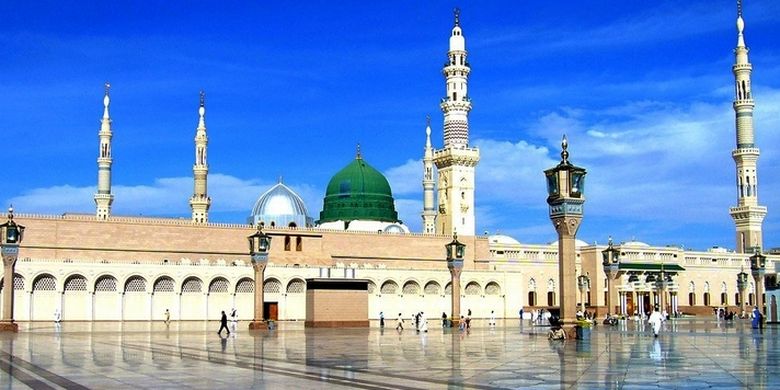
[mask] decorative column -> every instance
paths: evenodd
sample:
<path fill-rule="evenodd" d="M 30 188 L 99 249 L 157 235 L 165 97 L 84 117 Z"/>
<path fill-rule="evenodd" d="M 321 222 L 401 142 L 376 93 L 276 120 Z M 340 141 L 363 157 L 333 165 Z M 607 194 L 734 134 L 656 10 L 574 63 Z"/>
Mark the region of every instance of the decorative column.
<path fill-rule="evenodd" d="M 451 284 L 452 288 L 451 295 L 451 318 L 453 326 L 457 326 L 460 321 L 460 278 L 464 263 L 465 251 L 466 245 L 461 243 L 457 240 L 457 234 L 455 234 L 452 241 L 448 244 L 445 244 L 447 265 L 451 275 Z"/>
<path fill-rule="evenodd" d="M 607 249 L 602 251 L 603 265 L 604 271 L 607 278 L 607 287 L 608 289 L 606 307 L 607 305 L 607 314 L 613 315 L 618 313 L 613 312 L 615 309 L 615 305 L 618 301 L 617 290 L 615 284 L 616 281 L 621 275 L 619 267 L 619 251 L 613 245 L 612 237 L 610 235 Z M 617 309 L 621 314 L 625 314 L 623 308 L 624 306 L 621 301 L 620 305 L 621 309 Z"/>
<path fill-rule="evenodd" d="M 2 318 L 0 321 L 0 331 L 18 332 L 18 324 L 14 322 L 14 282 L 13 284 L 15 264 L 18 258 L 19 246 L 23 238 L 24 226 L 16 224 L 13 220 L 13 207 L 8 209 L 8 221 L 0 226 L 0 252 L 2 256 L 4 272 L 3 277 L 3 309 Z"/>
<path fill-rule="evenodd" d="M 659 310 L 662 314 L 666 307 L 666 292 L 668 287 L 671 280 L 671 275 L 663 271 L 663 265 L 662 263 L 660 272 L 656 279 L 656 286 L 659 296 Z"/>
<path fill-rule="evenodd" d="M 764 299 L 763 297 L 764 293 L 764 278 L 766 271 L 766 257 L 761 253 L 761 249 L 757 248 L 753 256 L 750 257 L 751 269 L 751 273 L 754 279 L 755 284 L 756 304 L 760 311 L 765 314 Z"/>
<path fill-rule="evenodd" d="M 746 312 L 746 290 L 748 286 L 748 275 L 743 269 L 737 276 L 737 286 L 739 291 L 740 299 L 740 305 L 741 311 L 740 315 Z"/>
<path fill-rule="evenodd" d="M 268 262 L 268 256 L 270 249 L 270 245 L 271 237 L 262 231 L 262 226 L 258 226 L 258 230 L 252 235 L 248 237 L 251 259 L 254 270 L 254 319 L 249 325 L 249 330 L 266 329 L 267 325 L 264 319 L 264 272 Z"/>
<path fill-rule="evenodd" d="M 568 144 L 565 134 L 562 141 L 561 162 L 555 167 L 545 171 L 548 191 L 549 216 L 558 234 L 559 240 L 558 250 L 559 260 L 560 320 L 565 324 L 573 324 L 576 316 L 576 289 L 575 264 L 576 260 L 575 245 L 576 236 L 583 214 L 583 205 L 585 201 L 583 189 L 586 172 L 584 168 L 574 166 L 568 160 Z"/>

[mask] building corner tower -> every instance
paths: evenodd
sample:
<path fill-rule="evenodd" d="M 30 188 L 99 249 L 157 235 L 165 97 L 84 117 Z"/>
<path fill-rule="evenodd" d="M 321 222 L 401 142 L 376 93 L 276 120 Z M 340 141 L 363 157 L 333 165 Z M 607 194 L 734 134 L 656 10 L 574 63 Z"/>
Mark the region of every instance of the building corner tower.
<path fill-rule="evenodd" d="M 205 94 L 202 90 L 200 93 L 199 120 L 195 138 L 195 164 L 193 165 L 194 181 L 194 192 L 189 202 L 192 210 L 192 223 L 203 224 L 208 223 L 208 211 L 210 207 L 211 201 L 207 194 L 207 177 L 208 173 L 207 156 L 207 148 L 208 140 L 206 132 L 205 117 Z"/>
<path fill-rule="evenodd" d="M 96 207 L 96 217 L 103 220 L 108 219 L 111 213 L 111 208 L 114 196 L 111 192 L 111 175 L 112 157 L 111 153 L 112 123 L 109 112 L 110 98 L 110 85 L 107 81 L 105 84 L 105 93 L 103 101 L 104 105 L 104 110 L 99 133 L 99 156 L 97 160 L 98 166 L 98 180 L 97 191 L 94 196 Z"/>
<path fill-rule="evenodd" d="M 423 234 L 436 234 L 436 217 L 435 200 L 434 196 L 435 184 L 433 176 L 433 169 L 434 165 L 433 160 L 433 148 L 431 142 L 431 137 L 430 116 L 427 117 L 426 138 L 426 142 L 424 151 L 423 164 L 424 171 L 422 180 L 424 201 L 422 214 L 423 224 Z"/>
<path fill-rule="evenodd" d="M 736 119 L 736 147 L 732 152 L 732 156 L 736 164 L 737 206 L 730 208 L 730 214 L 736 224 L 736 252 L 741 253 L 748 253 L 762 247 L 762 223 L 767 212 L 767 208 L 758 204 L 757 162 L 760 152 L 754 141 L 753 112 L 755 106 L 751 90 L 751 80 L 752 66 L 748 58 L 748 48 L 746 47 L 743 33 L 745 25 L 742 16 L 742 1 L 738 0 L 737 22 L 738 41 L 735 51 L 735 63 L 732 68 L 735 79 L 735 99 L 733 103 Z"/>
<path fill-rule="evenodd" d="M 454 23 L 449 42 L 448 60 L 443 69 L 446 82 L 447 95 L 442 99 L 440 106 L 444 116 L 444 143 L 443 148 L 434 152 L 434 162 L 438 170 L 438 194 L 439 206 L 435 233 L 451 235 L 455 233 L 474 236 L 475 232 L 474 192 L 475 188 L 475 168 L 479 160 L 479 149 L 469 147 L 469 133 L 468 114 L 472 107 L 468 93 L 468 76 L 470 72 L 464 38 L 459 19 L 461 13 L 455 8 Z"/>

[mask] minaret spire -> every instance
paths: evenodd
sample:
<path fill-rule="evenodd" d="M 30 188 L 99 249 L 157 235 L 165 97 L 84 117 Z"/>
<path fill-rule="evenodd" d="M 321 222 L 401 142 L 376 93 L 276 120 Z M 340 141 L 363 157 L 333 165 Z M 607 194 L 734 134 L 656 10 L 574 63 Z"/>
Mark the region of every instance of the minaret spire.
<path fill-rule="evenodd" d="M 96 204 L 96 217 L 103 220 L 108 219 L 111 213 L 111 208 L 114 197 L 111 191 L 111 175 L 112 159 L 111 150 L 112 128 L 112 122 L 109 111 L 110 101 L 110 85 L 107 81 L 104 85 L 105 89 L 105 94 L 103 99 L 104 109 L 99 136 L 99 156 L 97 160 L 98 166 L 98 180 L 97 191 L 94 196 L 94 200 Z"/>
<path fill-rule="evenodd" d="M 737 206 L 730 208 L 730 214 L 735 221 L 736 229 L 736 250 L 740 253 L 752 253 L 754 249 L 762 247 L 762 224 L 767 211 L 766 207 L 758 205 L 758 199 L 757 162 L 760 152 L 754 141 L 753 112 L 755 104 L 752 96 L 751 83 L 752 65 L 749 61 L 748 54 L 749 50 L 746 45 L 744 35 L 745 24 L 742 11 L 742 1 L 737 0 L 737 17 L 736 24 L 738 37 L 735 51 L 735 64 L 731 67 L 735 78 L 735 99 L 733 103 L 736 119 L 736 148 L 731 152 L 736 165 Z"/>
<path fill-rule="evenodd" d="M 423 165 L 424 170 L 422 183 L 424 194 L 424 205 L 422 214 L 423 224 L 423 234 L 435 234 L 435 226 L 436 214 L 434 195 L 434 187 L 433 166 L 434 168 L 433 157 L 434 154 L 431 142 L 431 138 L 430 115 L 425 118 L 427 123 L 426 130 L 426 141 L 424 150 Z"/>
<path fill-rule="evenodd" d="M 470 71 L 460 17 L 460 10 L 456 8 L 454 12 L 454 23 L 449 40 L 448 60 L 443 69 L 446 83 L 446 95 L 441 101 L 440 107 L 444 115 L 444 141 L 443 148 L 434 152 L 434 162 L 438 169 L 438 191 L 439 207 L 436 228 L 437 233 L 450 235 L 457 231 L 464 235 L 475 235 L 474 201 L 475 167 L 479 160 L 479 150 L 469 146 L 469 128 L 468 115 L 472 107 L 468 91 L 468 78 Z"/>
<path fill-rule="evenodd" d="M 204 224 L 208 222 L 208 211 L 210 207 L 211 200 L 207 193 L 207 177 L 208 173 L 207 154 L 207 148 L 208 140 L 206 132 L 205 117 L 205 92 L 200 90 L 200 105 L 198 110 L 199 116 L 199 120 L 195 138 L 195 163 L 193 167 L 194 179 L 194 192 L 189 202 L 192 210 L 192 222 L 199 224 Z"/>

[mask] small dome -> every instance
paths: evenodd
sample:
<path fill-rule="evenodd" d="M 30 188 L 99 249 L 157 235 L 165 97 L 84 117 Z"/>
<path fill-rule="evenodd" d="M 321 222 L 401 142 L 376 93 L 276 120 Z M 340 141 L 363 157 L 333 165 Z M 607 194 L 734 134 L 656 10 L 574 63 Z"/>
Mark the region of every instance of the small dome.
<path fill-rule="evenodd" d="M 389 222 L 393 223 L 398 222 L 398 216 L 395 207 L 390 186 L 386 178 L 358 155 L 352 162 L 333 176 L 328 184 L 323 207 L 318 224 L 337 221 L 350 221 L 359 220 Z"/>
<path fill-rule="evenodd" d="M 518 245 L 521 243 L 515 239 L 511 237 L 506 235 L 497 234 L 495 235 L 490 235 L 488 238 L 489 244 L 493 244 L 514 245 Z"/>
<path fill-rule="evenodd" d="M 387 233 L 406 233 L 406 231 L 401 225 L 395 224 L 391 224 L 384 228 L 384 232 Z"/>
<path fill-rule="evenodd" d="M 632 240 L 631 241 L 625 242 L 621 244 L 621 246 L 630 247 L 650 247 L 650 245 L 646 243 L 638 241 Z"/>
<path fill-rule="evenodd" d="M 281 182 L 279 182 L 260 196 L 256 202 L 249 218 L 249 223 L 256 225 L 261 223 L 266 226 L 283 227 L 311 227 L 313 222 L 301 197 L 291 189 Z"/>

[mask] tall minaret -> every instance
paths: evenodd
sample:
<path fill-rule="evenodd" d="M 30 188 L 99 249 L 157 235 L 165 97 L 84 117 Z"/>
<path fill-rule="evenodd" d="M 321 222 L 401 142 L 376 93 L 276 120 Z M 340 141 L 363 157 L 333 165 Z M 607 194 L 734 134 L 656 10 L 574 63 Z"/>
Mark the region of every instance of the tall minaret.
<path fill-rule="evenodd" d="M 110 97 L 110 85 L 107 81 L 105 84 L 105 93 L 103 101 L 104 105 L 104 111 L 101 123 L 101 128 L 99 132 L 99 156 L 97 160 L 98 164 L 98 182 L 97 191 L 94 196 L 96 207 L 96 218 L 106 220 L 110 215 L 114 196 L 111 192 L 111 173 L 112 159 L 111 155 L 112 123 L 109 113 Z"/>
<path fill-rule="evenodd" d="M 205 92 L 200 91 L 199 123 L 196 130 L 195 143 L 195 163 L 193 167 L 194 177 L 194 192 L 189 202 L 192 210 L 192 222 L 200 224 L 204 224 L 208 222 L 208 212 L 211 202 L 210 198 L 207 194 L 207 177 L 208 173 L 207 156 L 207 149 L 208 139 L 206 134 L 205 115 Z"/>
<path fill-rule="evenodd" d="M 479 150 L 468 145 L 469 135 L 468 114 L 471 109 L 471 104 L 467 90 L 468 76 L 470 72 L 465 46 L 465 42 L 460 25 L 460 10 L 455 8 L 454 17 L 454 24 L 449 42 L 448 61 L 443 70 L 446 81 L 447 96 L 443 98 L 440 106 L 444 116 L 444 143 L 443 148 L 434 152 L 434 162 L 438 170 L 438 183 L 439 215 L 436 222 L 436 233 L 451 235 L 457 233 L 463 235 L 475 235 L 474 189 L 475 185 L 475 167 L 479 160 Z"/>
<path fill-rule="evenodd" d="M 426 142 L 424 151 L 423 166 L 424 170 L 422 183 L 423 187 L 424 201 L 422 216 L 423 222 L 423 234 L 432 234 L 436 233 L 435 224 L 437 214 L 435 209 L 434 188 L 435 184 L 433 176 L 433 148 L 431 142 L 431 137 L 430 116 L 427 117 L 426 138 Z"/>
<path fill-rule="evenodd" d="M 753 116 L 754 102 L 751 90 L 751 80 L 752 66 L 748 59 L 748 49 L 745 44 L 744 35 L 744 21 L 742 17 L 742 1 L 738 0 L 737 5 L 737 23 L 738 40 L 735 52 L 736 61 L 732 68 L 735 79 L 736 94 L 733 106 L 736 116 L 736 148 L 731 153 L 736 164 L 737 190 L 738 205 L 730 208 L 730 213 L 736 225 L 736 252 L 745 253 L 753 252 L 754 248 L 762 248 L 762 222 L 767 212 L 767 208 L 758 204 L 757 161 L 760 153 L 754 142 Z"/>

